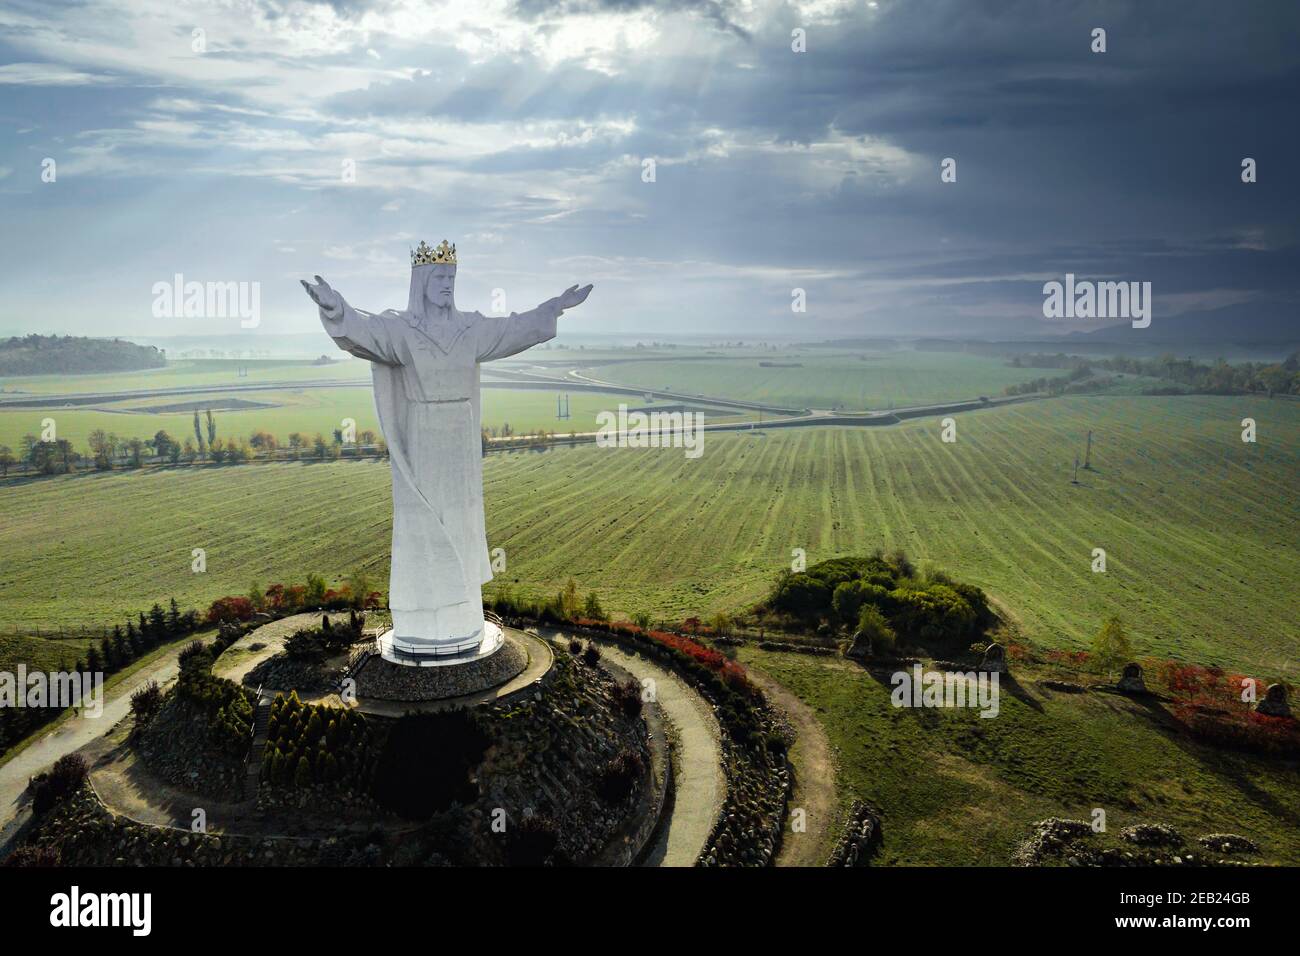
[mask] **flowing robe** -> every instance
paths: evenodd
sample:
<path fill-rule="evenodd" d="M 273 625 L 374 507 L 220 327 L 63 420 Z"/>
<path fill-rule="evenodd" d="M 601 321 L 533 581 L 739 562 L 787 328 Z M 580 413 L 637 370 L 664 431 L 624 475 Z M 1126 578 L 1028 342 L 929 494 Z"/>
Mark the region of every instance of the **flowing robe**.
<path fill-rule="evenodd" d="M 555 337 L 560 308 L 552 303 L 510 317 L 491 317 L 452 310 L 448 319 L 440 321 L 421 312 L 413 290 L 411 310 L 369 314 L 344 305 L 342 317 L 332 321 L 322 313 L 323 326 L 341 348 L 372 363 L 375 402 L 381 428 L 390 452 L 393 487 L 393 527 L 389 603 L 393 615 L 395 647 L 411 655 L 465 651 L 483 638 L 482 585 L 493 578 L 486 540 L 483 496 L 480 412 L 480 363 L 512 355 Z"/>

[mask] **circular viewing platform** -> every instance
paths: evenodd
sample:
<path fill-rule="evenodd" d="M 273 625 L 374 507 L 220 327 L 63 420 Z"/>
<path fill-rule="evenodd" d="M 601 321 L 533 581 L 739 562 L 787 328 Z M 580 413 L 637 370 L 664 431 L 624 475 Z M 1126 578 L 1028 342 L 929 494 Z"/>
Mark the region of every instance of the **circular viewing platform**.
<path fill-rule="evenodd" d="M 454 666 L 411 666 L 386 660 L 375 647 L 362 657 L 350 674 L 355 681 L 356 705 L 361 711 L 383 716 L 399 716 L 404 713 L 490 703 L 540 685 L 553 666 L 553 653 L 545 641 L 512 628 L 501 628 L 499 646 L 494 652 L 455 662 Z"/>

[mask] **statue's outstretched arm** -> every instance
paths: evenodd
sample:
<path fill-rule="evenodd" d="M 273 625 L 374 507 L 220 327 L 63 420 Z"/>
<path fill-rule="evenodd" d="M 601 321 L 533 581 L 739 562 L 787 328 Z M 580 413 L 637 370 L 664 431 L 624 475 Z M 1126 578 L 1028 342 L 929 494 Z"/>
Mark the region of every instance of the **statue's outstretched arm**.
<path fill-rule="evenodd" d="M 481 317 L 476 323 L 478 338 L 478 361 L 483 362 L 511 356 L 555 337 L 557 330 L 557 319 L 562 312 L 585 301 L 593 286 L 588 285 L 580 289 L 575 285 L 560 295 L 544 302 L 533 310 L 504 317 Z"/>
<path fill-rule="evenodd" d="M 322 324 L 339 347 L 362 359 L 383 364 L 394 365 L 402 364 L 387 329 L 376 316 L 353 308 L 319 276 L 315 276 L 317 285 L 301 281 L 309 295 L 319 306 Z"/>

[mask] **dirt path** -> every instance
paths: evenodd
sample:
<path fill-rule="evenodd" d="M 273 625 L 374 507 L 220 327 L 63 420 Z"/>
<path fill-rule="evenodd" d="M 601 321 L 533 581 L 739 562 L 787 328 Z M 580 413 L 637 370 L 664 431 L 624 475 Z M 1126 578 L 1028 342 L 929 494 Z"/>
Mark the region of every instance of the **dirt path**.
<path fill-rule="evenodd" d="M 131 722 L 125 721 L 85 749 L 84 753 L 92 768 L 90 779 L 102 802 L 112 811 L 140 823 L 188 830 L 194 818 L 194 809 L 202 808 L 211 832 L 221 832 L 233 821 L 251 815 L 252 805 L 223 802 L 182 790 L 153 775 L 136 757 L 127 743 Z"/>
<path fill-rule="evenodd" d="M 656 663 L 631 653 L 611 642 L 596 640 L 602 654 L 640 680 L 654 679 L 656 698 L 663 714 L 673 727 L 675 744 L 674 795 L 669 814 L 644 866 L 693 866 L 707 839 L 722 808 L 726 790 L 718 725 L 707 703 L 678 677 Z M 567 644 L 568 636 L 561 633 L 560 638 Z M 580 639 L 587 641 L 585 633 Z"/>
<path fill-rule="evenodd" d="M 769 702 L 785 713 L 797 736 L 789 756 L 794 769 L 794 787 L 789 806 L 792 815 L 797 808 L 805 810 L 806 832 L 791 832 L 788 821 L 774 865 L 782 867 L 820 867 L 825 865 L 832 851 L 838 834 L 840 812 L 835 787 L 836 768 L 832 749 L 824 730 L 811 708 L 786 688 L 767 675 L 751 667 L 746 670 L 752 681 L 761 688 Z"/>

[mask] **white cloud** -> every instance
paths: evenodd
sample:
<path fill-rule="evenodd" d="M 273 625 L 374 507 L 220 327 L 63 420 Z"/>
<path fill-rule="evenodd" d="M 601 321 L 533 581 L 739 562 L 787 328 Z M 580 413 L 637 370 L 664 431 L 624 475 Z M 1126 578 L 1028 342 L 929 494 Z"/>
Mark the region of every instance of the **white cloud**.
<path fill-rule="evenodd" d="M 78 86 L 114 82 L 114 77 L 102 74 L 89 73 L 54 63 L 13 63 L 0 66 L 0 84 L 39 86 Z"/>

